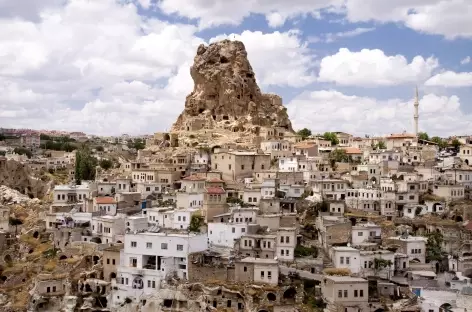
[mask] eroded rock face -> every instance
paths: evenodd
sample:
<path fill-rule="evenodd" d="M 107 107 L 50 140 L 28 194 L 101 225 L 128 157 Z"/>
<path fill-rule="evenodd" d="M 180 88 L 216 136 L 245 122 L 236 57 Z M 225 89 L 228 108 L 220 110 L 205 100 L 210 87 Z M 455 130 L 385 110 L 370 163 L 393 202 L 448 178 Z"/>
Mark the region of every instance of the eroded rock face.
<path fill-rule="evenodd" d="M 239 41 L 224 40 L 206 46 L 202 44 L 198 48 L 191 71 L 191 75 L 194 82 L 194 89 L 186 98 L 185 108 L 173 126 L 172 131 L 196 131 L 202 129 L 211 129 L 231 126 L 233 132 L 244 132 L 253 130 L 257 127 L 282 127 L 292 132 L 292 126 L 287 114 L 286 109 L 282 104 L 282 100 L 279 96 L 271 94 L 263 94 L 257 84 L 254 72 L 247 58 L 247 54 L 244 44 Z"/>
<path fill-rule="evenodd" d="M 12 160 L 5 160 L 0 157 L 0 185 L 4 185 L 12 189 L 14 189 L 32 198 L 41 198 L 45 196 L 49 189 L 49 185 L 46 183 L 32 176 L 31 171 L 28 166 L 19 162 Z"/>

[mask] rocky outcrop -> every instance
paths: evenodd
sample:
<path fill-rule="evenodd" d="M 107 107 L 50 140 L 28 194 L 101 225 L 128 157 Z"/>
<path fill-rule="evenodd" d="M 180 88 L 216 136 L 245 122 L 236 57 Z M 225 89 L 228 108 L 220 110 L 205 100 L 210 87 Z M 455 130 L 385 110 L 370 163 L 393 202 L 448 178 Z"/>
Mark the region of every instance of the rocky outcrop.
<path fill-rule="evenodd" d="M 292 132 L 292 126 L 287 114 L 286 109 L 282 104 L 282 100 L 279 96 L 271 94 L 263 94 L 257 84 L 254 72 L 248 60 L 244 44 L 239 41 L 224 40 L 206 46 L 202 44 L 198 47 L 197 54 L 194 59 L 194 63 L 190 70 L 191 75 L 194 82 L 194 89 L 186 98 L 185 108 L 173 126 L 172 131 L 197 131 L 201 129 L 207 129 L 224 128 L 233 132 L 248 132 L 257 133 L 261 127 L 280 127 Z"/>
<path fill-rule="evenodd" d="M 27 195 L 31 198 L 43 198 L 47 193 L 50 187 L 49 183 L 43 181 L 33 176 L 31 171 L 28 166 L 19 162 L 12 160 L 7 160 L 4 158 L 0 157 L 0 184 L 16 190 L 23 194 Z"/>

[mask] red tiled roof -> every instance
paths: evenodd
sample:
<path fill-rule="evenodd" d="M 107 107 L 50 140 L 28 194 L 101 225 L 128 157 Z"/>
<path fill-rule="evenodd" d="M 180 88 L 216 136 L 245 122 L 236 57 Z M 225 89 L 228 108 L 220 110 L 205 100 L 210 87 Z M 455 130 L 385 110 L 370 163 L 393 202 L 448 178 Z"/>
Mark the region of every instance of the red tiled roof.
<path fill-rule="evenodd" d="M 344 148 L 344 149 L 347 155 L 348 154 L 362 154 L 362 152 L 359 148 L 351 147 L 348 147 Z"/>
<path fill-rule="evenodd" d="M 211 194 L 225 194 L 226 192 L 223 188 L 219 187 L 210 187 L 206 188 L 206 193 Z"/>
<path fill-rule="evenodd" d="M 185 177 L 181 180 L 188 181 L 203 181 L 207 179 L 204 177 L 199 176 L 195 175 L 193 175 Z"/>
<path fill-rule="evenodd" d="M 99 204 L 116 204 L 116 202 L 114 198 L 112 197 L 97 197 L 96 199 L 96 203 Z"/>

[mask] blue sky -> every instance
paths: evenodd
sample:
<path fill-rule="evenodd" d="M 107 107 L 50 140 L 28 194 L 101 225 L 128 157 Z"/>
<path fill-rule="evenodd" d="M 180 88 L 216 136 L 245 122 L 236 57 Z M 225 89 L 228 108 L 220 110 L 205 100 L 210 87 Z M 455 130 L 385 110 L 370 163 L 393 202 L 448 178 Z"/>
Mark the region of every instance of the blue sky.
<path fill-rule="evenodd" d="M 189 70 L 198 45 L 230 37 L 244 42 L 261 90 L 282 95 L 295 129 L 309 127 L 315 132 L 344 131 L 359 135 L 367 134 L 384 134 L 412 130 L 413 97 L 416 84 L 420 91 L 420 129 L 435 135 L 467 134 L 472 124 L 472 22 L 467 13 L 472 11 L 472 2 L 467 0 L 432 0 L 410 1 L 362 0 L 293 0 L 289 2 L 280 0 L 195 0 L 191 2 L 184 0 L 45 0 L 40 3 L 33 0 L 19 2 L 0 2 L 0 27 L 10 30 L 0 35 L 0 122 L 0 126 L 77 131 L 106 135 L 151 133 L 168 129 L 184 107 L 185 97 L 193 88 Z"/>

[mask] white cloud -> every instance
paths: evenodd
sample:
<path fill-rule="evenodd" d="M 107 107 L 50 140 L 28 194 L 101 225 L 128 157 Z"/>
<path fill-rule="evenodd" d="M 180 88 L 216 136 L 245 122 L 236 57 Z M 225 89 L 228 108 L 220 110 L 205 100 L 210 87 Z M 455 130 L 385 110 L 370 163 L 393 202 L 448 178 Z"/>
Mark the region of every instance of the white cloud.
<path fill-rule="evenodd" d="M 340 5 L 345 0 L 319 0 L 315 1 L 307 0 L 296 0 L 292 1 L 278 0 L 227 0 L 223 1 L 217 0 L 195 0 L 191 1 L 183 0 L 162 0 L 158 5 L 164 13 L 171 14 L 175 14 L 192 19 L 198 19 L 201 28 L 213 27 L 225 24 L 238 25 L 247 17 L 252 13 L 264 15 L 271 27 L 275 27 L 282 26 L 287 19 L 291 19 L 296 17 L 309 15 L 318 17 L 320 9 L 327 8 L 334 4 Z"/>
<path fill-rule="evenodd" d="M 425 84 L 427 86 L 453 87 L 468 87 L 472 86 L 472 72 L 461 72 L 457 73 L 452 71 L 445 71 L 447 72 L 440 73 L 435 75 L 426 81 Z"/>
<path fill-rule="evenodd" d="M 337 40 L 341 38 L 346 38 L 358 36 L 365 33 L 375 30 L 375 28 L 364 28 L 360 27 L 352 30 L 342 32 L 332 33 L 327 33 L 325 36 L 325 41 L 329 43 Z"/>
<path fill-rule="evenodd" d="M 144 18 L 139 16 L 135 5 L 131 3 L 121 4 L 113 0 L 88 1 L 84 0 L 70 0 L 66 6 L 53 10 L 41 11 L 39 22 L 16 19 L 0 19 L 0 56 L 0 112 L 0 124 L 5 127 L 26 127 L 63 129 L 72 131 L 79 130 L 98 134 L 151 132 L 169 127 L 183 108 L 186 94 L 193 88 L 189 72 L 189 65 L 193 58 L 197 47 L 203 40 L 195 36 L 196 27 L 189 25 L 173 25 L 151 18 Z M 182 64 L 186 64 L 186 69 L 181 68 Z"/>
<path fill-rule="evenodd" d="M 336 54 L 325 57 L 321 60 L 319 78 L 320 81 L 329 82 L 334 82 L 341 85 L 374 86 L 377 85 L 386 86 L 421 82 L 430 77 L 433 70 L 438 67 L 438 61 L 433 56 L 425 59 L 421 56 L 416 56 L 409 64 L 407 59 L 403 55 L 387 56 L 382 50 L 376 49 L 372 50 L 364 49 L 358 52 L 352 52 L 346 48 L 341 48 Z"/>
<path fill-rule="evenodd" d="M 138 133 L 150 133 L 169 128 L 183 109 L 186 95 L 192 90 L 193 84 L 189 71 L 198 46 L 205 41 L 196 36 L 197 27 L 192 25 L 170 24 L 151 17 L 139 16 L 137 5 L 146 5 L 150 2 L 103 0 L 98 1 L 80 0 L 70 0 L 66 6 L 41 11 L 39 21 L 32 21 L 10 18 L 0 19 L 0 56 L 0 124 L 4 127 L 32 127 L 85 132 L 99 134 Z M 258 79 L 262 85 L 303 86 L 315 80 L 315 75 L 312 71 L 313 56 L 296 31 L 268 33 L 246 31 L 239 35 L 230 35 L 244 42 Z"/>
<path fill-rule="evenodd" d="M 278 27 L 283 25 L 286 20 L 308 15 L 319 17 L 322 11 L 344 14 L 349 22 L 366 22 L 371 21 L 400 23 L 418 32 L 441 35 L 449 39 L 454 39 L 459 37 L 472 38 L 472 20 L 469 13 L 472 9 L 472 0 L 399 0 L 395 1 L 387 0 L 321 0 L 317 1 L 301 0 L 284 1 L 280 0 L 229 0 L 225 1 L 213 0 L 195 0 L 190 2 L 185 0 L 162 0 L 159 4 L 160 8 L 166 13 L 199 20 L 199 24 L 201 28 L 213 27 L 224 24 L 238 25 L 252 13 L 264 15 L 270 27 Z"/>
<path fill-rule="evenodd" d="M 391 22 L 395 22 L 402 23 L 413 30 L 430 34 L 434 34 L 441 35 L 449 39 L 454 39 L 459 37 L 468 38 L 472 38 L 472 19 L 470 19 L 470 13 L 472 10 L 472 2 L 469 0 L 400 0 L 396 1 L 382 0 L 346 0 L 345 7 L 345 11 L 347 15 L 347 19 L 352 22 L 364 22 L 368 21 Z"/>
<path fill-rule="evenodd" d="M 461 63 L 461 65 L 469 64 L 471 62 L 471 58 L 472 57 L 468 56 L 466 57 L 463 59 L 462 59 L 460 63 Z"/>
<path fill-rule="evenodd" d="M 259 31 L 253 32 L 247 30 L 240 34 L 223 35 L 210 39 L 210 42 L 227 38 L 234 40 L 239 40 L 244 43 L 248 54 L 248 58 L 255 72 L 258 83 L 264 86 L 271 85 L 282 85 L 296 87 L 304 86 L 316 80 L 315 73 L 313 73 L 314 59 L 312 52 L 300 38 L 298 32 L 294 31 L 282 32 L 276 32 L 265 34 Z"/>
<path fill-rule="evenodd" d="M 328 131 L 345 131 L 356 135 L 373 134 L 384 134 L 397 133 L 402 131 L 413 132 L 413 98 L 407 101 L 399 99 L 393 99 L 385 101 L 380 101 L 373 98 L 347 95 L 334 90 L 322 90 L 324 91 L 305 92 L 293 99 L 288 105 L 288 113 L 295 128 L 300 129 L 306 127 L 317 133 Z M 460 109 L 460 99 L 456 96 L 447 97 L 433 94 L 426 94 L 420 101 L 420 110 L 419 127 L 421 131 L 425 131 L 432 135 L 444 135 L 461 134 L 465 129 L 469 129 L 472 125 L 472 116 L 464 114 Z"/>

